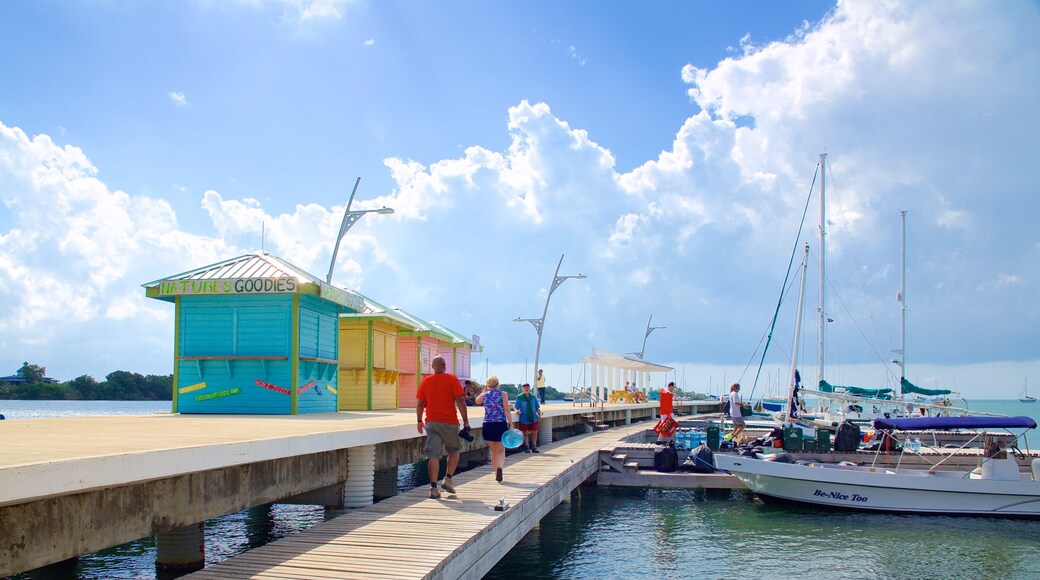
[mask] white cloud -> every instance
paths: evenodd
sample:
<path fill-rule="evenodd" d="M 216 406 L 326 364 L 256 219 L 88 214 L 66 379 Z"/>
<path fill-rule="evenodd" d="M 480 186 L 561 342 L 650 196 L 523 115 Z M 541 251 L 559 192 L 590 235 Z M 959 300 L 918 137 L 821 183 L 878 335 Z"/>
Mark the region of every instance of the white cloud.
<path fill-rule="evenodd" d="M 364 41 L 363 44 L 366 47 L 373 46 L 376 42 L 374 38 L 369 38 Z"/>
<path fill-rule="evenodd" d="M 580 65 L 578 66 L 584 66 L 587 62 L 587 58 L 580 55 L 577 50 L 575 46 L 572 45 L 568 47 L 568 55 Z"/>
<path fill-rule="evenodd" d="M 169 97 L 174 104 L 179 107 L 187 107 L 188 103 L 186 95 L 182 92 L 170 92 Z"/>
<path fill-rule="evenodd" d="M 347 0 L 284 0 L 287 4 L 286 8 L 287 14 L 291 14 L 293 17 L 301 22 L 334 19 L 338 20 L 342 18 L 342 9 L 347 4 Z"/>
<path fill-rule="evenodd" d="M 145 303 L 138 284 L 214 259 L 230 250 L 218 240 L 181 233 L 168 202 L 111 190 L 96 177 L 97 170 L 80 149 L 71 146 L 59 147 L 43 134 L 30 139 L 21 129 L 0 124 L 0 194 L 18 226 L 0 236 L 0 301 L 6 305 L 0 312 L 0 333 L 14 334 L 30 344 L 62 344 L 62 336 L 77 324 L 89 324 L 99 338 L 113 332 L 103 319 L 124 319 L 159 306 Z M 64 344 L 70 350 L 62 356 L 72 356 L 79 346 Z"/>

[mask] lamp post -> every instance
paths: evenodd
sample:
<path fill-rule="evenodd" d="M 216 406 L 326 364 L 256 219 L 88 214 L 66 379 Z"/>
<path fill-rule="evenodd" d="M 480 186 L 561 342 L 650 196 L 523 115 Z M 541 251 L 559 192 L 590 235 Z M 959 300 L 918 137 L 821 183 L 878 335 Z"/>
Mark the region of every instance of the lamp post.
<path fill-rule="evenodd" d="M 636 355 L 639 359 L 643 359 L 647 337 L 655 330 L 660 329 L 665 329 L 665 326 L 651 326 L 652 314 L 651 314 L 648 320 L 647 326 L 645 331 L 641 349 Z"/>
<path fill-rule="evenodd" d="M 534 328 L 537 335 L 536 348 L 534 360 L 534 373 L 536 374 L 538 369 L 541 339 L 550 298 L 555 290 L 567 279 L 571 278 L 578 279 L 584 279 L 587 277 L 581 274 L 560 276 L 559 272 L 564 256 L 562 255 L 555 272 L 553 279 L 548 292 L 542 315 L 540 319 L 525 319 L 517 318 L 513 322 L 529 322 Z"/>
<path fill-rule="evenodd" d="M 361 178 L 358 177 L 345 210 L 344 214 L 334 247 L 326 283 L 331 284 L 334 269 L 338 253 L 338 249 L 341 241 L 345 234 L 360 218 L 369 213 L 376 213 L 386 215 L 395 213 L 392 208 L 384 207 L 378 209 L 358 210 L 351 211 L 350 208 L 358 188 Z"/>

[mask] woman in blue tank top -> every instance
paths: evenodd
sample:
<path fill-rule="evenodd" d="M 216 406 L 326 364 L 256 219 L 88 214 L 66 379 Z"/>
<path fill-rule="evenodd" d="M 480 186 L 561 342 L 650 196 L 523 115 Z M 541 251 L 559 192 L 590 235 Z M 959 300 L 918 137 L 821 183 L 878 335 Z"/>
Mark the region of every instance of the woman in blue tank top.
<path fill-rule="evenodd" d="M 482 430 L 482 437 L 488 444 L 490 450 L 492 467 L 495 469 L 496 479 L 500 483 L 503 479 L 503 472 L 505 461 L 505 449 L 501 440 L 504 432 L 513 427 L 511 415 L 505 410 L 509 408 L 508 396 L 499 387 L 499 379 L 495 376 L 490 376 L 487 380 L 484 390 L 476 397 L 475 402 L 484 407 L 484 416 Z"/>

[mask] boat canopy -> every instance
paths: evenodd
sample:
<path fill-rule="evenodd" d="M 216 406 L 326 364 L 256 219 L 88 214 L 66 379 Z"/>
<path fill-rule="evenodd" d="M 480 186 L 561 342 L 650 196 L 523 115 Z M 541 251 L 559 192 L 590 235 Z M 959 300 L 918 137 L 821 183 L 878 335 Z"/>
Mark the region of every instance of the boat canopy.
<path fill-rule="evenodd" d="M 892 418 L 879 418 L 874 420 L 874 429 L 917 430 L 979 429 L 983 428 L 1008 429 L 1012 428 L 1033 429 L 1037 426 L 1036 421 L 1030 417 L 1023 416 L 1007 417 L 973 416 L 953 416 L 948 417 Z"/>
<path fill-rule="evenodd" d="M 826 393 L 835 393 L 837 389 L 844 389 L 846 393 L 867 398 L 873 398 L 883 400 L 891 399 L 893 390 L 889 388 L 876 389 L 872 389 L 850 386 L 833 386 L 826 381 L 821 379 L 819 383 L 819 391 Z"/>
<path fill-rule="evenodd" d="M 905 378 L 901 378 L 900 384 L 902 393 L 912 393 L 927 396 L 939 396 L 952 394 L 953 390 L 943 389 L 929 389 L 916 386 Z"/>

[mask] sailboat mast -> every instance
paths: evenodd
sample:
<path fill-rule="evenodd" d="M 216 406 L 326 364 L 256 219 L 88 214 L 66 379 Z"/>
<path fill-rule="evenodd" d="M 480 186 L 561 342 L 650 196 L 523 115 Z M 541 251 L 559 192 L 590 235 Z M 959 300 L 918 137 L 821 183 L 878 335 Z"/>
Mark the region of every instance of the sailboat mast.
<path fill-rule="evenodd" d="M 826 233 L 826 154 L 820 154 L 821 180 L 820 209 L 820 241 L 819 260 L 820 268 L 818 322 L 819 326 L 818 367 L 818 381 L 824 381 L 825 350 L 824 352 L 826 319 L 825 308 L 825 291 Z"/>
<path fill-rule="evenodd" d="M 803 258 L 802 265 L 802 278 L 795 327 L 794 342 L 792 352 L 791 370 L 789 375 L 790 381 L 788 386 L 787 399 L 785 406 L 784 425 L 787 426 L 790 420 L 791 406 L 793 402 L 796 379 L 799 346 L 804 303 L 809 246 L 806 243 Z"/>
<path fill-rule="evenodd" d="M 902 381 L 905 377 L 906 353 L 906 310 L 907 312 L 906 300 L 906 211 L 902 209 L 901 214 L 901 288 L 900 295 L 901 313 L 900 346 L 900 372 L 901 376 L 899 385 L 897 386 L 896 393 L 897 398 L 901 398 L 901 391 Z"/>

